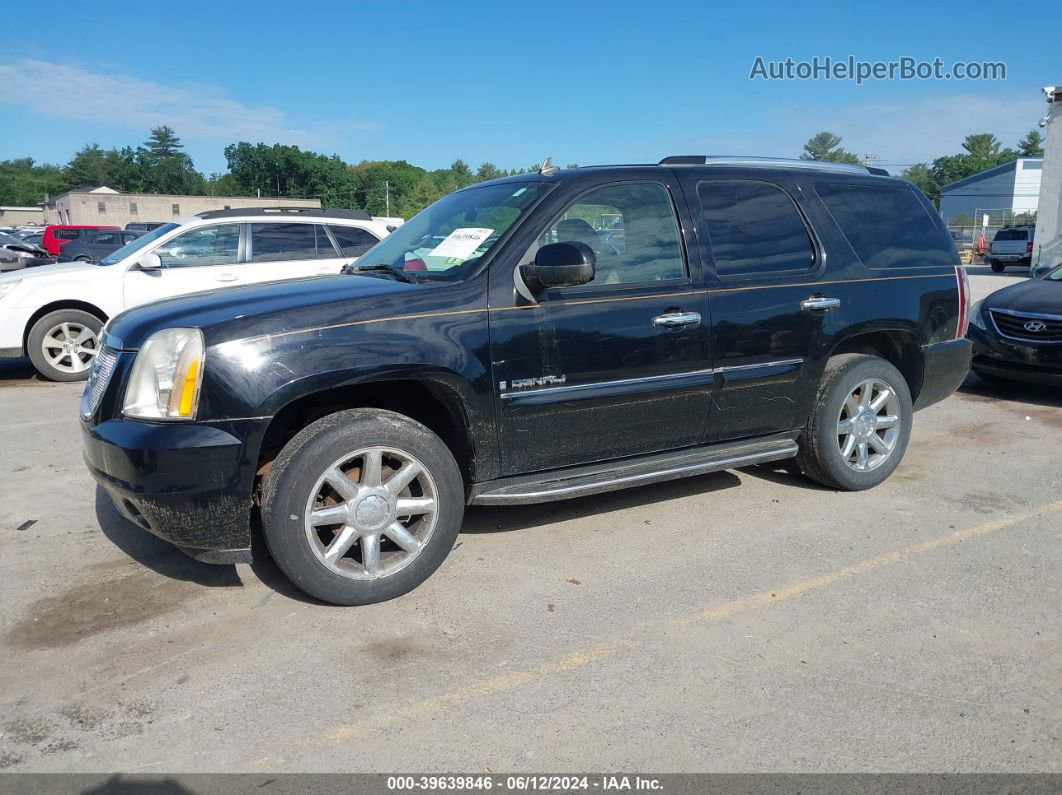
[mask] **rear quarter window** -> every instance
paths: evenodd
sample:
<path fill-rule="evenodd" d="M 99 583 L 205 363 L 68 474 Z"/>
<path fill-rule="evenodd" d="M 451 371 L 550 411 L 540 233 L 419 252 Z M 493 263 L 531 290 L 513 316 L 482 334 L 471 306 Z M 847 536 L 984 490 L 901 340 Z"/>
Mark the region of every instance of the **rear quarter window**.
<path fill-rule="evenodd" d="M 927 211 L 916 195 L 908 188 L 835 183 L 817 183 L 815 189 L 855 253 L 866 267 L 878 269 L 908 267 L 951 266 L 955 264 L 954 245 L 948 234 Z"/>

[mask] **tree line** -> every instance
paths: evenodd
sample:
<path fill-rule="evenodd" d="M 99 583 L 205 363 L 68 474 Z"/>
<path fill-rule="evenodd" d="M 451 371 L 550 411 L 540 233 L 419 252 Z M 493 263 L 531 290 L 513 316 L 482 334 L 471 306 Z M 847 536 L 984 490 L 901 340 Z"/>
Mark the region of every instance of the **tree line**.
<path fill-rule="evenodd" d="M 36 206 L 46 197 L 77 187 L 106 185 L 122 192 L 228 196 L 299 197 L 319 198 L 324 207 L 361 208 L 375 215 L 388 214 L 409 217 L 446 194 L 477 182 L 536 170 L 538 166 L 505 170 L 485 161 L 476 170 L 458 158 L 446 169 L 427 170 L 403 160 L 345 162 L 337 155 L 328 156 L 289 145 L 241 142 L 224 147 L 228 171 L 207 176 L 198 171 L 173 128 L 163 126 L 151 129 L 147 140 L 138 146 L 104 149 L 97 144 L 85 144 L 66 165 L 39 164 L 29 157 L 0 161 L 0 205 Z M 916 184 L 938 206 L 941 186 L 1020 157 L 1043 157 L 1043 138 L 1033 129 L 1013 147 L 1005 147 L 991 133 L 969 134 L 960 144 L 964 151 L 907 167 L 899 176 Z M 801 159 L 858 164 L 859 156 L 843 149 L 841 136 L 822 130 L 805 143 Z"/>
<path fill-rule="evenodd" d="M 240 142 L 224 147 L 228 170 L 207 176 L 197 171 L 174 130 L 167 126 L 152 129 L 147 141 L 139 146 L 105 149 L 96 144 L 83 145 L 66 165 L 38 164 L 31 157 L 0 161 L 0 205 L 34 206 L 46 197 L 77 187 L 105 185 L 121 192 L 196 195 L 318 198 L 324 207 L 364 209 L 375 215 L 393 214 L 407 218 L 453 190 L 485 180 L 536 170 L 539 166 L 506 170 L 484 161 L 476 170 L 458 158 L 446 169 L 427 170 L 402 160 L 346 163 L 337 155 L 328 156 L 289 145 Z"/>
<path fill-rule="evenodd" d="M 1043 136 L 1034 128 L 1017 143 L 1016 148 L 1006 147 L 991 133 L 968 134 L 961 143 L 963 151 L 956 154 L 940 156 L 929 163 L 920 163 L 908 166 L 898 176 L 917 185 L 938 208 L 942 186 L 1022 157 L 1043 157 Z M 815 135 L 805 144 L 801 159 L 857 164 L 863 162 L 856 154 L 846 151 L 842 146 L 842 138 L 832 132 L 824 131 Z"/>

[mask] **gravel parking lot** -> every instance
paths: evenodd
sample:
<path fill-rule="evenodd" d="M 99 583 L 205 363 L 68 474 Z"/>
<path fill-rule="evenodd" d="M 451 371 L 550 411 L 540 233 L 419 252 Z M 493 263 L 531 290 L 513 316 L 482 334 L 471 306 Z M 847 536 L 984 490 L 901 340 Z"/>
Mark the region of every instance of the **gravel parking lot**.
<path fill-rule="evenodd" d="M 904 464 L 883 487 L 859 494 L 833 493 L 779 468 L 750 468 L 553 505 L 470 509 L 458 546 L 437 574 L 405 598 L 370 607 L 339 608 L 315 604 L 289 586 L 267 558 L 245 567 L 202 565 L 121 520 L 81 465 L 76 412 L 80 385 L 41 382 L 20 362 L 0 365 L 0 769 L 11 771 L 566 771 L 589 768 L 656 771 L 1062 771 L 1062 476 L 1062 394 L 1033 386 L 991 387 L 971 376 L 956 396 L 918 415 Z M 974 268 L 975 299 L 1018 277 L 985 276 Z"/>

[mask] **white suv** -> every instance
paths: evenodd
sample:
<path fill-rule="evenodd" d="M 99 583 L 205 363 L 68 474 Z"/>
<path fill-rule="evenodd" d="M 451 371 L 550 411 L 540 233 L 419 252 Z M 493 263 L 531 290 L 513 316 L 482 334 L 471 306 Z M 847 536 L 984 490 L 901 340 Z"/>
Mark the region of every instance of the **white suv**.
<path fill-rule="evenodd" d="M 210 211 L 160 226 L 96 262 L 46 265 L 0 277 L 0 358 L 29 357 L 41 376 L 58 381 L 85 380 L 99 346 L 98 335 L 107 319 L 128 308 L 168 297 L 244 284 L 339 273 L 342 267 L 353 262 L 389 233 L 388 223 L 357 210 L 320 210 L 265 208 Z"/>

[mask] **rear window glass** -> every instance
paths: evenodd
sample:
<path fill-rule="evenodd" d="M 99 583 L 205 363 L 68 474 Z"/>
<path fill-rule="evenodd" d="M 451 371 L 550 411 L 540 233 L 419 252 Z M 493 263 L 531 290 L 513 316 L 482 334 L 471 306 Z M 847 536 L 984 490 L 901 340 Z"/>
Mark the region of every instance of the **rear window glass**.
<path fill-rule="evenodd" d="M 995 235 L 994 240 L 999 241 L 1005 241 L 1012 240 L 1023 241 L 1028 239 L 1028 233 L 1026 230 L 1006 229 L 1001 230 Z"/>
<path fill-rule="evenodd" d="M 251 224 L 252 236 L 252 262 L 268 262 L 298 260 L 314 260 L 317 256 L 317 247 L 315 225 L 294 223 L 275 223 L 259 224 Z"/>
<path fill-rule="evenodd" d="M 80 234 L 80 230 L 72 229 L 57 229 L 53 231 L 53 236 L 55 239 L 66 240 L 72 240 L 78 238 Z"/>
<path fill-rule="evenodd" d="M 932 218 L 914 193 L 910 189 L 849 184 L 821 183 L 816 185 L 816 190 L 860 260 L 869 268 L 918 267 L 916 266 L 954 265 L 954 246 L 948 234 Z"/>

